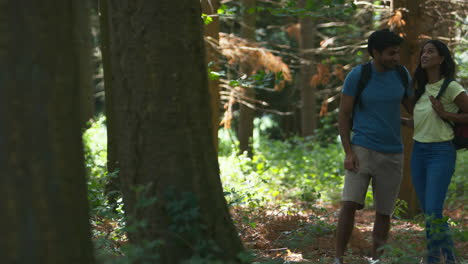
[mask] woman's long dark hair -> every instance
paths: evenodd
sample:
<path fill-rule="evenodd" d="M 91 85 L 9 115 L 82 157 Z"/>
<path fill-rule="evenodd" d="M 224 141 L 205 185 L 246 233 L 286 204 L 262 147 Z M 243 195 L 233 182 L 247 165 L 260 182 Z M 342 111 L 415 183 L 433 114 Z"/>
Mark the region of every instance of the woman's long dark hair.
<path fill-rule="evenodd" d="M 447 46 L 442 42 L 438 40 L 428 40 L 422 47 L 419 56 L 419 63 L 414 74 L 415 99 L 417 102 L 425 91 L 425 87 L 428 82 L 427 72 L 421 67 L 421 57 L 424 47 L 428 44 L 433 44 L 437 50 L 438 54 L 445 58 L 440 66 L 440 75 L 447 79 L 447 78 L 454 79 L 455 75 L 455 63 Z"/>

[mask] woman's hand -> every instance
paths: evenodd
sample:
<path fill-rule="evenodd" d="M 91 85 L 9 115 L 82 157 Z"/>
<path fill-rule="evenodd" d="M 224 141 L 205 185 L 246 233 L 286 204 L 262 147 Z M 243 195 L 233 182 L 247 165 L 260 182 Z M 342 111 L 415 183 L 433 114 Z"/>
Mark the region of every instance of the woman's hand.
<path fill-rule="evenodd" d="M 447 113 L 449 112 L 446 112 L 441 102 L 433 97 L 434 96 L 429 96 L 429 98 L 432 104 L 432 106 L 435 111 L 441 118 L 446 119 Z"/>

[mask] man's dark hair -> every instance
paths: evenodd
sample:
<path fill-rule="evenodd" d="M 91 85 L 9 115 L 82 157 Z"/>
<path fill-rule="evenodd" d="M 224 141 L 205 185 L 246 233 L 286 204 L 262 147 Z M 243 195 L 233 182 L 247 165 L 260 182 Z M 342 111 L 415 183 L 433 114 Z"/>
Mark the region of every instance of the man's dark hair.
<path fill-rule="evenodd" d="M 368 51 L 372 58 L 373 56 L 374 58 L 373 51 L 374 49 L 381 53 L 384 50 L 389 47 L 395 46 L 399 46 L 403 41 L 403 39 L 393 32 L 387 29 L 382 29 L 384 30 L 379 30 L 374 32 L 369 36 L 368 41 Z"/>

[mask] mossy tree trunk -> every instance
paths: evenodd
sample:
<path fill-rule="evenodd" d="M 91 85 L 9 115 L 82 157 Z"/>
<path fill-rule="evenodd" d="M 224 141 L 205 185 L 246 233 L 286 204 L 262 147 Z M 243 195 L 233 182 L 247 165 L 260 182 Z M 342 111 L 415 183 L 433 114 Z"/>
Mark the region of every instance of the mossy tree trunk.
<path fill-rule="evenodd" d="M 161 263 L 180 263 L 196 254 L 211 253 L 226 263 L 235 262 L 242 247 L 233 224 L 223 195 L 216 152 L 213 137 L 212 117 L 208 84 L 200 0 L 163 0 L 157 1 L 107 0 L 110 63 L 112 98 L 111 110 L 114 118 L 112 129 L 118 144 L 117 153 L 120 180 L 128 226 L 133 228 L 128 234 L 131 242 L 142 245 L 147 241 L 165 241 L 152 252 L 159 254 Z M 206 242 L 207 246 L 200 252 L 198 246 Z"/>
<path fill-rule="evenodd" d="M 77 32 L 90 30 L 81 28 L 83 17 L 87 17 L 89 9 L 85 0 L 79 1 L 45 0 L 41 1 L 25 0 L 0 0 L 0 196 L 0 209 L 2 213 L 0 220 L 0 255 L 3 263 L 27 264 L 34 263 L 77 264 L 94 264 L 89 221 L 81 131 L 81 104 L 80 95 L 83 82 L 88 80 L 87 71 L 83 71 L 80 56 L 87 52 L 82 49 L 87 46 L 81 40 Z"/>

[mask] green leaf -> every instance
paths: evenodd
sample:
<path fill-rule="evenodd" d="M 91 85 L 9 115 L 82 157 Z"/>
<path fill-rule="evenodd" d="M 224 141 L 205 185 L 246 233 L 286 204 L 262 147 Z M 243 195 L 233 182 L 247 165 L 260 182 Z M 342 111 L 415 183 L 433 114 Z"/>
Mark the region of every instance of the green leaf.
<path fill-rule="evenodd" d="M 240 82 L 236 80 L 231 80 L 229 83 L 230 86 L 240 86 Z"/>
<path fill-rule="evenodd" d="M 210 24 L 213 20 L 214 19 L 210 16 L 206 14 L 202 14 L 202 18 L 204 22 L 205 26 L 206 25 Z"/>
<path fill-rule="evenodd" d="M 209 79 L 212 80 L 219 80 L 221 75 L 219 72 L 214 71 L 210 71 L 209 74 Z"/>
<path fill-rule="evenodd" d="M 235 13 L 235 8 L 229 8 L 227 5 L 223 4 L 218 9 L 217 11 L 218 15 L 231 15 Z"/>
<path fill-rule="evenodd" d="M 316 5 L 315 0 L 307 0 L 306 5 L 306 10 L 313 11 L 315 11 L 316 7 Z"/>

